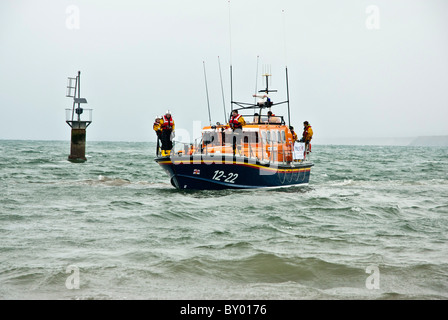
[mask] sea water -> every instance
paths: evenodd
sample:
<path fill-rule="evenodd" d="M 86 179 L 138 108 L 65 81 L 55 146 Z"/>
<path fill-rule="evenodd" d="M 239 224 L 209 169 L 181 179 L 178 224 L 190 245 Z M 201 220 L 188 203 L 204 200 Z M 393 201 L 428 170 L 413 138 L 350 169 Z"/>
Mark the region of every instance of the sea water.
<path fill-rule="evenodd" d="M 85 163 L 67 162 L 70 146 L 68 141 L 0 141 L 0 299 L 270 299 L 274 300 L 335 299 L 448 299 L 448 147 L 349 146 L 313 145 L 310 183 L 306 186 L 264 190 L 180 191 L 172 187 L 166 174 L 155 162 L 155 143 L 119 142 L 87 142 Z"/>

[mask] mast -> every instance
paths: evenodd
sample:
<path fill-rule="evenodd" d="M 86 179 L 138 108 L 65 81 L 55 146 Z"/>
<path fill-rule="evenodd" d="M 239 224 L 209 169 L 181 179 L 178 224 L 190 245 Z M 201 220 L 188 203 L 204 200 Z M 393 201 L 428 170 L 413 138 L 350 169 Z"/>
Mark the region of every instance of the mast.
<path fill-rule="evenodd" d="M 221 68 L 220 59 L 218 55 L 219 72 L 220 74 L 221 87 L 222 99 L 223 104 L 224 118 L 224 123 L 226 122 L 227 118 L 225 111 L 225 104 L 224 93 L 222 77 Z"/>
<path fill-rule="evenodd" d="M 257 55 L 257 59 L 256 74 L 255 89 L 255 94 L 257 93 L 258 87 L 258 71 L 259 59 L 259 55 Z M 256 104 L 256 97 L 254 97 L 254 104 Z"/>
<path fill-rule="evenodd" d="M 233 96 L 233 88 L 232 71 L 232 65 L 230 65 L 230 89 L 231 93 L 230 110 L 230 115 L 232 112 Z"/>
<path fill-rule="evenodd" d="M 78 90 L 78 105 L 77 112 L 76 112 L 78 115 L 78 121 L 79 123 L 81 114 L 80 103 L 80 87 L 81 89 L 80 82 L 80 73 L 82 72 L 78 71 L 78 77 L 77 75 L 78 82 L 78 86 L 77 84 Z"/>
<path fill-rule="evenodd" d="M 231 28 L 231 13 L 230 0 L 228 0 L 228 10 L 229 34 L 229 47 L 230 67 L 230 93 L 231 97 L 230 98 L 230 107 L 229 120 L 232 113 L 233 97 L 233 84 L 232 65 L 232 47 Z"/>
<path fill-rule="evenodd" d="M 205 67 L 205 63 L 203 60 L 203 65 L 204 73 L 205 83 L 206 91 L 207 101 L 209 117 L 209 123 L 211 127 L 211 117 L 210 108 L 209 99 L 208 90 L 206 74 Z"/>
<path fill-rule="evenodd" d="M 287 59 L 286 40 L 286 17 L 285 10 L 282 10 L 283 22 L 283 26 L 284 54 L 285 63 L 286 81 L 287 100 L 288 112 L 288 126 L 291 126 L 290 113 L 289 91 L 288 76 Z"/>
<path fill-rule="evenodd" d="M 289 83 L 287 66 L 286 61 L 286 37 L 284 37 L 285 69 L 286 67 L 286 88 L 287 100 L 275 103 L 271 101 L 270 97 L 268 95 L 272 92 L 277 92 L 277 90 L 269 89 L 269 76 L 272 76 L 270 66 L 264 66 L 262 77 L 265 77 L 266 85 L 265 89 L 257 90 L 257 75 L 256 77 L 255 88 L 255 92 L 254 97 L 256 97 L 257 93 L 265 93 L 267 96 L 267 100 L 262 104 L 257 103 L 255 98 L 254 103 L 247 103 L 238 101 L 234 101 L 233 96 L 233 72 L 232 63 L 231 30 L 230 7 L 230 0 L 228 0 L 229 8 L 229 36 L 230 58 L 230 113 L 232 112 L 234 103 L 237 107 L 238 106 L 237 110 L 244 109 L 252 109 L 259 108 L 260 117 L 263 109 L 267 108 L 271 109 L 272 106 L 287 103 L 288 113 L 288 121 L 289 127 L 291 122 L 290 110 L 289 91 Z M 259 57 L 257 54 L 257 69 L 256 73 L 258 74 L 258 63 Z M 285 124 L 285 122 L 282 116 L 282 123 Z M 284 19 L 284 10 L 282 10 L 283 16 Z M 284 23 L 284 30 L 285 28 L 285 21 Z"/>
<path fill-rule="evenodd" d="M 289 93 L 288 76 L 288 70 L 287 66 L 285 67 L 286 71 L 286 84 L 287 98 L 288 114 L 288 127 L 291 126 L 290 115 L 290 110 Z"/>

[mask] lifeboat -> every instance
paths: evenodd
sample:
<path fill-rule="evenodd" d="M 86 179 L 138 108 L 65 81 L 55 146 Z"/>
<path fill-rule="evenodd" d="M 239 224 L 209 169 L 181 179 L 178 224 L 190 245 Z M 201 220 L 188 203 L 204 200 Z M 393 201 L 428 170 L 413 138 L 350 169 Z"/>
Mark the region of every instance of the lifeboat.
<path fill-rule="evenodd" d="M 266 89 L 259 91 L 265 94 L 262 100 L 253 104 L 244 104 L 231 101 L 239 107 L 232 109 L 237 111 L 245 120 L 246 124 L 239 129 L 233 130 L 229 124 L 219 124 L 202 127 L 201 137 L 194 142 L 187 144 L 176 142 L 169 156 L 158 156 L 154 159 L 167 173 L 173 186 L 178 189 L 212 190 L 227 189 L 242 189 L 273 188 L 297 186 L 304 186 L 309 183 L 311 168 L 314 164 L 309 160 L 309 151 L 305 150 L 305 143 L 293 141 L 293 135 L 283 116 L 273 115 L 271 109 L 276 105 L 266 98 L 270 92 L 275 91 L 268 88 L 268 75 L 266 75 Z M 289 100 L 276 104 L 287 103 L 289 115 Z"/>

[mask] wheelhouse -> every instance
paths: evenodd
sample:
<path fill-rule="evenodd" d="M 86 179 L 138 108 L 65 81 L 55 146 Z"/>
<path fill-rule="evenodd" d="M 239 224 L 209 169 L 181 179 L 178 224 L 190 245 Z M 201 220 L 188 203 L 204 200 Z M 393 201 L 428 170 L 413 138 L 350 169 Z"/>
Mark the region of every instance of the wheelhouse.
<path fill-rule="evenodd" d="M 286 126 L 282 116 L 277 117 L 257 116 L 242 116 L 246 119 L 250 119 L 242 129 L 234 131 L 227 125 L 221 125 L 207 126 L 203 128 L 201 138 L 197 140 L 191 145 L 184 144 L 176 145 L 175 155 L 180 156 L 189 154 L 193 155 L 197 154 L 215 156 L 221 155 L 228 156 L 239 156 L 243 157 L 264 163 L 287 163 L 293 161 L 294 142 L 292 133 L 288 126 Z"/>

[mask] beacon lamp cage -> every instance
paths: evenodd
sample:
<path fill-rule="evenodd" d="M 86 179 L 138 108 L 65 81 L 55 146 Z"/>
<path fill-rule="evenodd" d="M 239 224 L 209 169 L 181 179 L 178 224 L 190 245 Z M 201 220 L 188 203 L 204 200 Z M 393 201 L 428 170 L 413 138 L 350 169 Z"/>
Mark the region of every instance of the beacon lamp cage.
<path fill-rule="evenodd" d="M 86 128 L 87 127 L 91 124 L 92 120 L 92 113 L 93 109 L 77 108 L 71 109 L 73 108 L 66 108 L 65 111 L 66 119 L 66 123 L 71 127 L 82 127 Z"/>

